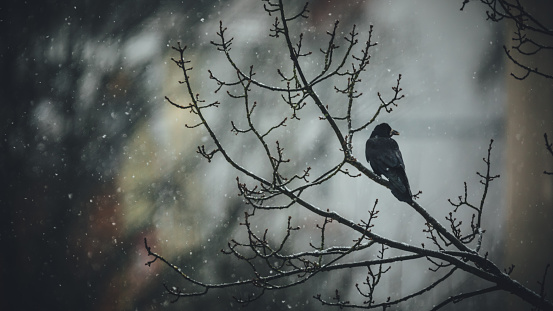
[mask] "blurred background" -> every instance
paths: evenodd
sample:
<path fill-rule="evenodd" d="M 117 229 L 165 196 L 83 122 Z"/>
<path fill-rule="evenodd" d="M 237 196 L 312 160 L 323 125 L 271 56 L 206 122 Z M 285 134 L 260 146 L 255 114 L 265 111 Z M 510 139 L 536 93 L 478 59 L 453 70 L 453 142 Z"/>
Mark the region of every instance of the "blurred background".
<path fill-rule="evenodd" d="M 178 42 L 187 45 L 195 91 L 208 102 L 221 101 L 223 105 L 206 113 L 229 152 L 252 171 L 267 174 L 267 163 L 260 148 L 250 136 L 231 133 L 230 120 L 244 126 L 243 105 L 230 99 L 209 79 L 208 68 L 220 78 L 231 79 L 236 76 L 224 56 L 208 43 L 216 39 L 220 19 L 228 28 L 228 37 L 235 37 L 232 52 L 239 67 L 254 65 L 259 81 L 280 84 L 276 69 L 291 70 L 282 40 L 268 37 L 273 17 L 267 17 L 261 2 L 250 0 L 214 1 L 41 1 L 35 3 L 9 0 L 0 6 L 2 84 L 0 91 L 1 137 L 0 141 L 1 203 L 0 310 L 114 310 L 279 309 L 318 310 L 322 307 L 311 297 L 317 293 L 330 297 L 336 288 L 355 299 L 354 283 L 363 281 L 364 271 L 347 271 L 336 276 L 320 275 L 307 286 L 290 291 L 271 292 L 251 306 L 238 306 L 232 298 L 236 291 L 215 291 L 206 297 L 184 299 L 172 304 L 162 285 L 190 287 L 159 262 L 148 267 L 143 241 L 146 236 L 151 247 L 197 279 L 212 282 L 246 277 L 250 271 L 219 252 L 232 237 L 245 237 L 239 224 L 248 208 L 237 195 L 236 172 L 217 154 L 211 164 L 196 153 L 197 145 L 213 146 L 203 128 L 188 129 L 184 124 L 195 125 L 194 115 L 167 104 L 164 95 L 185 106 L 187 99 L 179 70 L 170 59 L 179 56 L 170 48 Z M 390 99 L 399 73 L 404 97 L 391 114 L 381 114 L 376 122 L 387 122 L 402 135 L 398 137 L 413 192 L 423 191 L 418 202 L 443 222 L 451 207 L 447 201 L 463 194 L 463 181 L 468 183 L 469 199 L 477 205 L 483 192 L 476 171 L 484 172 L 488 144 L 493 138 L 492 173 L 502 175 L 489 189 L 484 220 L 485 233 L 483 250 L 503 268 L 515 263 L 514 277 L 536 291 L 546 263 L 552 261 L 553 177 L 542 174 L 543 170 L 553 171 L 553 159 L 545 150 L 543 132 L 553 137 L 553 81 L 532 76 L 521 82 L 508 75 L 517 69 L 505 59 L 502 46 L 510 38 L 508 25 L 486 21 L 485 7 L 473 2 L 460 12 L 461 1 L 322 1 L 310 2 L 310 18 L 295 25 L 295 36 L 305 32 L 305 48 L 315 53 L 302 64 L 314 77 L 323 60 L 318 50 L 325 47 L 334 21 L 339 18 L 340 41 L 355 23 L 361 40 L 366 40 L 371 23 L 374 27 L 371 63 L 363 78 L 363 93 L 355 107 L 355 124 L 367 122 L 379 105 L 377 92 Z M 424 221 L 405 205 L 396 201 L 388 190 L 364 178 L 340 177 L 304 195 L 317 205 L 359 222 L 378 197 L 381 213 L 374 231 L 397 240 L 418 245 L 426 241 L 423 235 Z M 275 132 L 271 139 L 284 143 L 290 170 L 302 170 L 309 166 L 318 173 L 340 161 L 339 145 L 316 109 L 310 106 L 300 112 L 301 120 Z M 393 267 L 380 294 L 382 299 L 408 294 L 435 279 L 425 260 Z M 276 237 L 282 236 L 287 216 L 292 215 L 296 225 L 305 228 L 290 249 L 303 249 L 318 236 L 314 224 L 322 222 L 296 208 L 279 213 L 261 213 L 255 217 L 260 230 L 270 226 Z M 461 274 L 424 298 L 407 301 L 405 309 L 426 309 L 455 293 L 484 285 Z M 251 95 L 260 105 L 256 118 L 261 127 L 277 123 L 289 113 L 278 95 L 256 90 Z M 453 307 L 487 309 L 502 306 L 518 310 L 520 303 L 503 293 L 481 297 Z M 344 111 L 345 98 L 333 91 L 334 80 L 315 89 L 337 115 Z M 364 161 L 364 143 L 373 127 L 356 135 L 353 154 Z M 331 243 L 342 245 L 356 237 L 335 224 Z M 533 59 L 536 67 L 553 68 L 552 58 Z M 304 6 L 290 3 L 290 13 Z M 536 7 L 536 12 L 550 12 L 548 8 Z"/>

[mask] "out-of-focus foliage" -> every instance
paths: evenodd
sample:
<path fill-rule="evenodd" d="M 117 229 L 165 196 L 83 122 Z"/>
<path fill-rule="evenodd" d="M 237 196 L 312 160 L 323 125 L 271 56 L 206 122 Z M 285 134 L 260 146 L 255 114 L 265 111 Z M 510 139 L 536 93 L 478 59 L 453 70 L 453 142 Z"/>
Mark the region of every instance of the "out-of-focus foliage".
<path fill-rule="evenodd" d="M 129 141 L 139 125 L 150 117 L 156 94 L 161 86 L 162 71 L 160 65 L 164 36 L 156 25 L 155 14 L 161 7 L 160 1 L 77 1 L 71 2 L 49 1 L 5 1 L 0 10 L 2 84 L 0 114 L 1 118 L 0 167 L 2 178 L 0 243 L 3 249 L 0 264 L 2 277 L 0 310 L 58 309 L 71 310 L 106 310 L 118 304 L 120 309 L 128 309 L 131 297 L 129 290 L 144 290 L 143 276 L 128 274 L 134 265 L 135 235 L 146 226 L 130 231 L 121 226 L 121 192 L 117 184 L 120 166 Z"/>

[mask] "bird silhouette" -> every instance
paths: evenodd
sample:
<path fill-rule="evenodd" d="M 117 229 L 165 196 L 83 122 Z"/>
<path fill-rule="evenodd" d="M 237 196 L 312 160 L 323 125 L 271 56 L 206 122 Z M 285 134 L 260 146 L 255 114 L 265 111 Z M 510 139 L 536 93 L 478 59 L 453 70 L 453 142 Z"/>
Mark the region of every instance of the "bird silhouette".
<path fill-rule="evenodd" d="M 375 174 L 379 176 L 383 175 L 388 179 L 390 188 L 393 195 L 399 200 L 408 203 L 412 203 L 412 195 L 406 174 L 405 167 L 399 147 L 396 141 L 391 137 L 394 135 L 399 135 L 399 132 L 395 131 L 386 123 L 383 123 L 376 126 L 370 136 L 366 143 L 366 159 L 369 163 Z"/>

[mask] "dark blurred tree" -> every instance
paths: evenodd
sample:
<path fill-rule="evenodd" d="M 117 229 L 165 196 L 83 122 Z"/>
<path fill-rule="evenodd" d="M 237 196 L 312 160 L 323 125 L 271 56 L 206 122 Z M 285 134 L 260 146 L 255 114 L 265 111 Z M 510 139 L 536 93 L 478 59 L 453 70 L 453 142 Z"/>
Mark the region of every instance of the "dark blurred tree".
<path fill-rule="evenodd" d="M 110 293 L 115 285 L 112 281 L 124 257 L 114 250 L 112 240 L 122 236 L 112 224 L 118 221 L 117 208 L 118 196 L 114 181 L 126 138 L 149 113 L 151 108 L 148 90 L 160 86 L 146 83 L 140 76 L 146 72 L 147 65 L 123 67 L 123 54 L 112 53 L 140 31 L 142 25 L 159 7 L 160 1 L 8 1 L 1 5 L 0 30 L 3 42 L 0 49 L 2 77 L 0 116 L 2 120 L 0 147 L 1 192 L 0 241 L 2 248 L 0 310 L 94 310 L 111 308 Z M 101 54 L 102 47 L 108 54 Z"/>

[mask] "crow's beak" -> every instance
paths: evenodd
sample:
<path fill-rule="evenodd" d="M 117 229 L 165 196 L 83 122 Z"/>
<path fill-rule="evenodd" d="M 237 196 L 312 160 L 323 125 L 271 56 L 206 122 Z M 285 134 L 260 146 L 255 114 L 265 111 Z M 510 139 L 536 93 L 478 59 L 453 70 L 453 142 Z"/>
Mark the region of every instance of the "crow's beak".
<path fill-rule="evenodd" d="M 394 130 L 392 130 L 391 133 L 392 137 L 394 135 L 400 135 L 400 133 L 398 131 Z"/>

